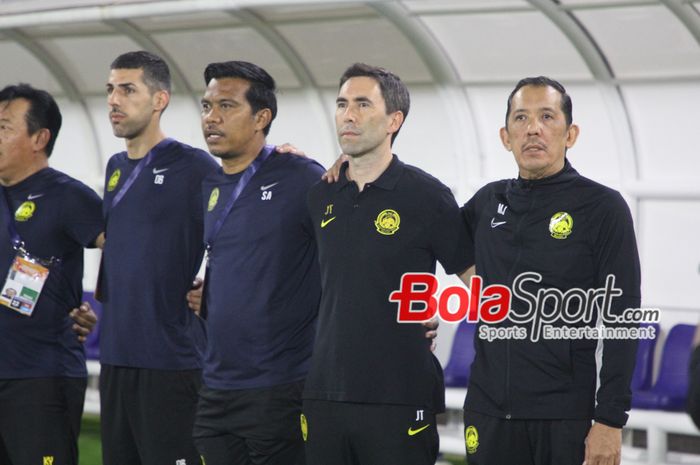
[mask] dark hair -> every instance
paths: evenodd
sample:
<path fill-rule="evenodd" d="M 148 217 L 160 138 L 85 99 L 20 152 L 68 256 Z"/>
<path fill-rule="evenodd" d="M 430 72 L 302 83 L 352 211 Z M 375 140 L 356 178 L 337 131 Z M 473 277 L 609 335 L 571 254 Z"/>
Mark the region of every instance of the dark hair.
<path fill-rule="evenodd" d="M 398 111 L 402 111 L 404 118 L 404 122 L 409 112 L 410 106 L 410 96 L 407 88 L 398 76 L 383 68 L 369 65 L 362 63 L 355 63 L 345 70 L 340 79 L 339 88 L 343 86 L 346 81 L 354 77 L 371 77 L 379 83 L 382 96 L 385 102 L 387 115 Z M 399 128 L 392 136 L 391 140 L 392 144 L 401 129 Z"/>
<path fill-rule="evenodd" d="M 572 104 L 571 97 L 567 94 L 566 90 L 562 84 L 555 80 L 544 76 L 540 76 L 536 77 L 530 77 L 522 79 L 518 82 L 508 98 L 505 120 L 506 129 L 508 125 L 508 119 L 511 111 L 512 99 L 516 92 L 525 86 L 546 87 L 550 87 L 558 91 L 561 96 L 561 109 L 565 116 L 567 127 L 571 125 L 573 120 L 572 115 Z"/>
<path fill-rule="evenodd" d="M 169 68 L 167 64 L 163 59 L 156 55 L 146 51 L 131 51 L 118 56 L 110 65 L 110 69 L 143 69 L 143 81 L 152 93 L 164 90 L 171 93 L 171 77 Z"/>
<path fill-rule="evenodd" d="M 270 123 L 263 129 L 264 135 L 268 134 L 273 120 L 275 119 L 277 113 L 276 86 L 274 79 L 262 68 L 252 63 L 243 61 L 229 61 L 227 62 L 212 63 L 206 66 L 204 73 L 205 84 L 208 85 L 212 79 L 231 78 L 239 78 L 248 81 L 250 85 L 245 95 L 253 114 L 265 108 L 269 109 L 271 113 L 271 118 Z"/>
<path fill-rule="evenodd" d="M 49 130 L 50 134 L 49 140 L 46 145 L 45 150 L 47 157 L 51 155 L 62 123 L 62 116 L 58 106 L 53 97 L 46 91 L 33 88 L 30 84 L 19 83 L 21 84 L 7 86 L 0 91 L 0 102 L 9 102 L 19 99 L 26 99 L 29 103 L 29 107 L 25 115 L 25 119 L 29 135 L 33 135 L 38 131 L 45 128 Z"/>

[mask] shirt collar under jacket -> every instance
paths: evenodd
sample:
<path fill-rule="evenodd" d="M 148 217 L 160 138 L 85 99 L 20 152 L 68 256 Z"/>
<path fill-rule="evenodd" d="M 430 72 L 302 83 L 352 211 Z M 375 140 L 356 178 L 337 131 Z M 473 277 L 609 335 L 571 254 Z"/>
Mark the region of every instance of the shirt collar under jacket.
<path fill-rule="evenodd" d="M 374 181 L 366 184 L 388 190 L 393 190 L 398 182 L 404 169 L 404 163 L 400 161 L 397 155 L 393 154 L 391 163 L 383 173 Z M 345 162 L 341 167 L 339 179 L 336 189 L 338 191 L 355 182 L 348 179 L 346 173 L 349 163 Z"/>

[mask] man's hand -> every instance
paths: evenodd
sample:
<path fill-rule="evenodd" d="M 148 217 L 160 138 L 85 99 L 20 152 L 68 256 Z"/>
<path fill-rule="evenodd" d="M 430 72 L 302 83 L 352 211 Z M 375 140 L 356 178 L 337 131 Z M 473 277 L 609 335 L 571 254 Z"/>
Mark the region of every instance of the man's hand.
<path fill-rule="evenodd" d="M 284 143 L 286 144 L 279 145 L 275 148 L 278 153 L 290 153 L 294 155 L 306 157 L 306 154 L 304 151 L 300 150 L 293 145 L 289 143 Z"/>
<path fill-rule="evenodd" d="M 693 348 L 700 346 L 700 323 L 696 328 L 694 335 L 693 343 L 692 344 Z"/>
<path fill-rule="evenodd" d="M 78 340 L 82 343 L 84 343 L 97 322 L 97 317 L 95 313 L 88 302 L 83 302 L 79 307 L 72 310 L 69 315 L 75 322 L 72 327 L 73 332 L 77 334 Z"/>
<path fill-rule="evenodd" d="M 203 285 L 203 280 L 198 277 L 193 281 L 191 289 L 187 294 L 186 298 L 189 306 L 191 310 L 193 310 L 195 314 L 199 316 L 201 308 Z"/>
<path fill-rule="evenodd" d="M 322 176 L 322 180 L 324 180 L 330 184 L 339 181 L 340 177 L 340 169 L 343 163 L 345 163 L 350 157 L 342 153 L 335 162 Z"/>
<path fill-rule="evenodd" d="M 437 329 L 439 325 L 439 319 L 435 318 L 422 324 L 427 330 L 425 334 L 425 337 L 431 340 L 430 351 L 434 352 L 437 346 L 437 342 L 436 339 L 438 335 Z"/>
<path fill-rule="evenodd" d="M 622 429 L 612 427 L 599 423 L 594 423 L 590 429 L 585 441 L 585 456 L 584 465 L 620 465 L 621 461 L 621 453 Z"/>
<path fill-rule="evenodd" d="M 94 246 L 102 250 L 104 248 L 105 238 L 105 233 L 103 232 L 99 234 L 99 235 L 95 240 Z"/>
<path fill-rule="evenodd" d="M 468 289 L 470 286 L 470 281 L 472 276 L 475 275 L 475 265 L 472 265 L 472 266 L 461 273 L 458 276 L 460 279 L 465 285 Z"/>

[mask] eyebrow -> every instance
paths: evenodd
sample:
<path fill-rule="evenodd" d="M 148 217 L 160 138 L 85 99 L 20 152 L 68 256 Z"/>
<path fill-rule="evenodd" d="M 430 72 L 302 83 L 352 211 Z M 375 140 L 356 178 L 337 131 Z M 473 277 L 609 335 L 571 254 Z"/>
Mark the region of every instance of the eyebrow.
<path fill-rule="evenodd" d="M 129 87 L 135 87 L 135 84 L 131 82 L 126 82 L 128 83 L 122 83 L 116 84 L 116 87 L 126 88 Z M 115 84 L 111 83 L 108 83 L 107 82 L 106 87 L 115 87 Z"/>
<path fill-rule="evenodd" d="M 536 111 L 546 111 L 555 112 L 556 110 L 552 107 L 541 107 L 536 109 Z M 518 113 L 528 112 L 530 110 L 522 108 L 517 108 L 512 111 L 513 114 Z"/>
<path fill-rule="evenodd" d="M 354 102 L 365 102 L 372 103 L 370 99 L 367 97 L 361 96 L 353 99 Z M 348 99 L 344 97 L 339 97 L 336 99 L 336 103 L 344 102 L 348 102 Z"/>
<path fill-rule="evenodd" d="M 207 103 L 207 104 L 216 103 L 220 104 L 223 103 L 228 103 L 236 105 L 240 104 L 239 100 L 228 98 L 211 99 L 204 97 L 200 100 L 201 105 L 202 104 Z"/>

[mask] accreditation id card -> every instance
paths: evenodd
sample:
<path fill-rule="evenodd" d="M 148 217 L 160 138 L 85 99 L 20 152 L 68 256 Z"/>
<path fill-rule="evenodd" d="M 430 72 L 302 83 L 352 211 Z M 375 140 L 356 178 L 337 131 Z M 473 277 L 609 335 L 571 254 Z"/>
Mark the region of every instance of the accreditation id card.
<path fill-rule="evenodd" d="M 0 293 L 0 304 L 27 316 L 31 316 L 34 310 L 42 289 L 49 275 L 49 269 L 41 263 L 41 260 L 35 258 L 21 249 L 15 257 L 9 270 L 7 277 Z"/>

